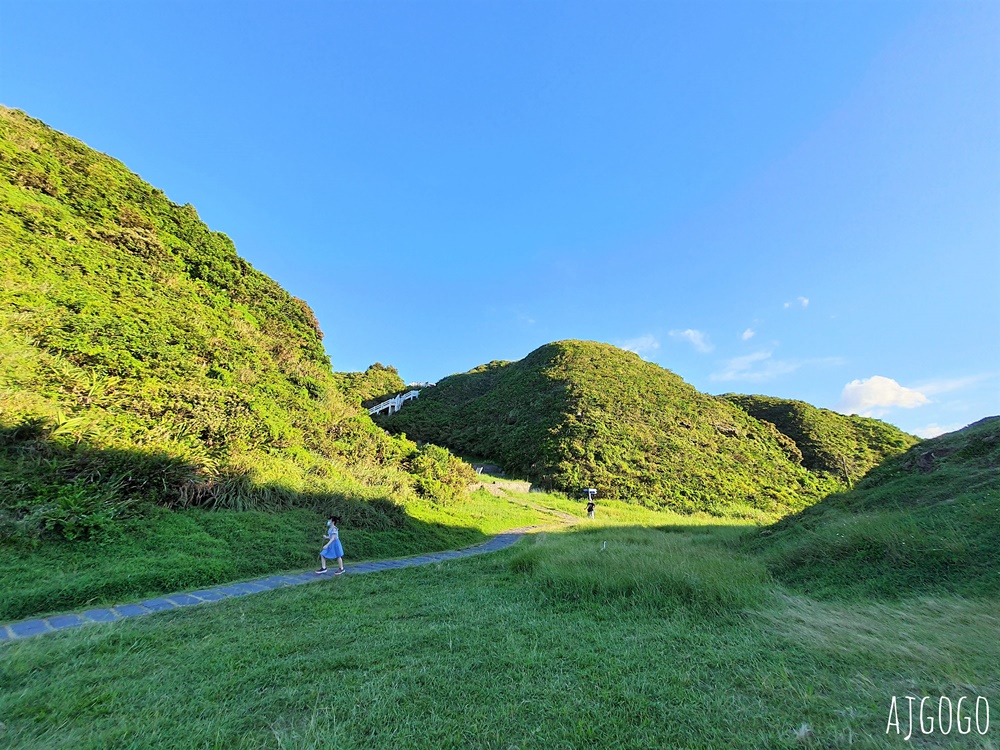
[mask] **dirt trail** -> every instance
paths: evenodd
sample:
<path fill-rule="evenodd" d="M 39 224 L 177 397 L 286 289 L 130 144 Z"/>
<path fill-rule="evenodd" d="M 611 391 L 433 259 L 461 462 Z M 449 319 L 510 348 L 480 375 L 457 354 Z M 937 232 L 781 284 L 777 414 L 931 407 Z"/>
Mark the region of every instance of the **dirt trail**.
<path fill-rule="evenodd" d="M 557 518 L 563 524 L 570 525 L 578 523 L 583 519 L 562 511 L 544 507 L 515 496 L 511 493 L 528 494 L 531 486 L 530 482 L 523 481 L 494 479 L 490 482 L 480 482 L 472 486 L 472 489 L 483 489 L 493 495 Z"/>

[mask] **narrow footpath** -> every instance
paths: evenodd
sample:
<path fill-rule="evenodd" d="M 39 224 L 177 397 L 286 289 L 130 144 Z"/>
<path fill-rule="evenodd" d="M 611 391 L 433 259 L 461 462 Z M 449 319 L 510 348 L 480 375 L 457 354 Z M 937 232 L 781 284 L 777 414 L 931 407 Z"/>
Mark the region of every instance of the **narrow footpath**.
<path fill-rule="evenodd" d="M 96 623 L 106 623 L 172 609 L 195 606 L 289 586 L 295 586 L 328 579 L 333 574 L 319 575 L 311 571 L 299 573 L 281 574 L 189 592 L 148 599 L 140 602 L 87 610 L 82 612 L 56 615 L 0 625 L 0 643 L 8 642 Z M 462 549 L 395 559 L 345 565 L 345 574 L 361 574 L 393 569 L 412 567 L 458 558 L 494 552 L 511 546 L 526 534 L 541 527 L 533 526 L 510 530 L 494 537 L 485 543 Z"/>

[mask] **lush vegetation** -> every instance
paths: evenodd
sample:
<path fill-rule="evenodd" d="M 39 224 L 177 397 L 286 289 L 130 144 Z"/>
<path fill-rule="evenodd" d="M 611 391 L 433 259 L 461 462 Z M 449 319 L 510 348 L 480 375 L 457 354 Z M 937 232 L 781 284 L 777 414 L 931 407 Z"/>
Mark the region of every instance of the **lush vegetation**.
<path fill-rule="evenodd" d="M 726 394 L 724 397 L 758 419 L 774 424 L 779 431 L 793 440 L 801 455 L 801 463 L 811 471 L 825 473 L 841 479 L 850 486 L 883 460 L 916 444 L 919 440 L 880 420 L 853 415 L 847 416 L 825 409 L 819 409 L 804 402 L 757 395 Z"/>
<path fill-rule="evenodd" d="M 332 373 L 312 311 L 238 256 L 227 236 L 207 229 L 191 206 L 177 206 L 121 164 L 19 112 L 0 107 L 0 554 L 0 619 L 9 620 L 37 614 L 132 599 L 314 564 L 325 513 L 341 514 L 351 559 L 381 557 L 458 547 L 537 517 L 520 506 L 502 506 L 489 496 L 469 497 L 465 490 L 475 476 L 470 467 L 442 449 L 390 436 L 372 423 L 360 403 L 403 387 L 396 370 L 377 363 L 363 373 Z"/>
<path fill-rule="evenodd" d="M 509 527 L 545 523 L 552 529 L 499 554 L 406 570 L 356 576 L 0 645 L 0 746 L 15 748 L 106 747 L 779 747 L 900 746 L 901 737 L 884 734 L 891 695 L 999 696 L 1000 418 L 921 444 L 886 425 L 770 398 L 702 395 L 672 373 L 608 345 L 570 341 L 545 346 L 517 363 L 494 362 L 428 389 L 385 425 L 429 443 L 385 435 L 360 406 L 404 388 L 396 370 L 376 363 L 364 373 L 332 373 L 312 312 L 238 257 L 231 243 L 119 164 L 15 111 L 0 108 L 0 621 L 137 599 L 314 564 L 326 511 L 339 511 L 350 561 L 466 545 Z M 600 490 L 597 521 L 585 520 L 581 501 L 486 477 L 471 494 L 472 469 L 433 442 L 498 461 L 511 473 L 573 493 L 587 485 Z M 923 746 L 992 747 L 992 734 L 920 737 Z M 747 523 L 797 511 L 764 530 Z"/>
<path fill-rule="evenodd" d="M 372 406 L 403 391 L 406 387 L 395 367 L 383 365 L 377 361 L 363 372 L 341 373 L 334 373 L 334 378 L 342 392 L 352 401 L 367 406 Z"/>
<path fill-rule="evenodd" d="M 350 748 L 569 747 L 766 747 L 770 748 L 899 747 L 908 729 L 904 698 L 900 734 L 886 732 L 892 696 L 908 696 L 987 697 L 994 712 L 1000 688 L 1000 605 L 995 579 L 999 418 L 926 443 L 871 473 L 854 492 L 837 496 L 762 532 L 716 518 L 660 512 L 619 500 L 601 500 L 596 521 L 585 520 L 584 503 L 564 496 L 526 491 L 525 483 L 483 478 L 484 489 L 474 494 L 483 528 L 503 528 L 521 508 L 574 522 L 565 532 L 554 528 L 501 553 L 405 570 L 339 578 L 202 607 L 6 643 L 0 661 L 0 741 L 11 748 L 114 747 Z M 819 560 L 831 550 L 814 548 L 814 560 L 782 558 L 783 551 L 839 536 L 820 529 L 851 514 L 862 520 L 889 510 L 913 514 L 956 507 L 950 523 L 964 534 L 979 533 L 982 547 L 965 547 L 966 558 L 990 554 L 979 568 L 953 556 L 946 586 L 934 575 L 910 576 L 903 588 L 888 580 L 879 554 L 833 558 L 833 569 Z M 921 747 L 991 748 L 996 730 L 994 715 L 989 734 L 913 733 Z M 163 511 L 172 523 L 227 524 L 236 514 Z M 470 504 L 424 504 L 428 519 L 446 509 L 463 514 Z M 189 551 L 209 545 L 203 532 Z M 276 527 L 284 514 L 267 514 Z M 240 537 L 231 527 L 218 536 Z"/>
<path fill-rule="evenodd" d="M 308 508 L 291 508 L 279 511 L 210 511 L 201 507 L 175 511 L 151 506 L 138 518 L 127 518 L 91 538 L 70 540 L 55 537 L 17 553 L 0 555 L 0 623 L 68 611 L 132 601 L 283 571 L 310 569 L 317 565 L 327 515 Z M 461 502 L 444 504 L 432 500 L 407 502 L 403 524 L 394 528 L 377 528 L 346 517 L 341 528 L 348 563 L 463 547 L 485 541 L 489 536 L 509 528 L 551 522 L 547 516 L 515 502 L 505 502 L 483 491 L 464 496 Z M 356 503 L 350 510 L 370 513 L 369 503 Z"/>
<path fill-rule="evenodd" d="M 400 748 L 900 747 L 903 735 L 885 734 L 892 696 L 987 696 L 993 709 L 1000 690 L 997 598 L 921 597 L 888 603 L 819 601 L 777 587 L 760 560 L 739 552 L 734 543 L 746 529 L 692 524 L 690 519 L 610 502 L 595 523 L 581 519 L 576 531 L 538 535 L 502 553 L 418 568 L 336 579 L 202 607 L 8 643 L 0 660 L 0 743 L 17 749 L 79 747 Z M 988 735 L 914 735 L 922 747 L 993 748 L 995 725 Z M 581 504 L 532 492 L 526 500 L 582 514 Z M 617 515 L 642 517 L 648 528 L 608 521 Z"/>
<path fill-rule="evenodd" d="M 890 457 L 860 482 L 853 492 L 835 495 L 758 533 L 749 544 L 780 580 L 810 594 L 827 597 L 903 598 L 917 592 L 1000 596 L 1000 455 L 1000 417 L 992 417 L 961 430 L 922 442 L 903 454 Z"/>
<path fill-rule="evenodd" d="M 361 528 L 401 529 L 407 519 L 399 504 L 423 496 L 448 502 L 473 475 L 467 466 L 436 449 L 426 456 L 413 442 L 389 437 L 369 420 L 359 403 L 402 384 L 396 371 L 376 364 L 365 373 L 333 375 L 312 310 L 240 258 L 226 235 L 208 230 L 191 206 L 178 206 L 115 161 L 15 110 L 1 109 L 0 120 L 0 380 L 0 539 L 27 541 L 53 535 L 71 539 L 88 537 L 155 506 L 253 510 L 305 507 L 339 511 Z"/>
<path fill-rule="evenodd" d="M 540 486 L 577 494 L 582 487 L 597 487 L 600 497 L 617 498 L 687 512 L 702 511 L 733 517 L 768 519 L 801 508 L 846 485 L 843 472 L 803 463 L 804 452 L 794 438 L 725 399 L 700 393 L 671 372 L 610 345 L 576 340 L 545 345 L 518 362 L 495 362 L 443 380 L 397 414 L 378 420 L 393 432 L 448 446 L 460 454 L 492 457 L 510 473 L 526 476 Z M 843 419 L 826 419 L 833 429 L 816 437 L 820 452 L 843 450 L 854 471 L 871 457 L 904 450 L 914 440 L 892 427 L 873 420 Z M 837 425 L 850 432 L 844 435 L 837 431 Z"/>

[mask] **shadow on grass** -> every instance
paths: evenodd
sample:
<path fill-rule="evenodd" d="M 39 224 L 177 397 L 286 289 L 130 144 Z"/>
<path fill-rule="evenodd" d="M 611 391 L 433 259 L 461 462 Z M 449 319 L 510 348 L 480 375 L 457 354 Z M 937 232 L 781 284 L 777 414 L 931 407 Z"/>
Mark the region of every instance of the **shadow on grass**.
<path fill-rule="evenodd" d="M 296 492 L 280 486 L 256 485 L 248 474 L 207 477 L 195 463 L 162 453 L 63 445 L 39 424 L 24 424 L 0 431 L 0 622 L 135 600 L 269 574 L 315 568 L 329 515 L 342 516 L 341 533 L 347 562 L 391 558 L 474 545 L 490 537 L 477 528 L 460 523 L 436 523 L 412 517 L 403 506 L 373 489 L 345 486 L 342 491 Z"/>

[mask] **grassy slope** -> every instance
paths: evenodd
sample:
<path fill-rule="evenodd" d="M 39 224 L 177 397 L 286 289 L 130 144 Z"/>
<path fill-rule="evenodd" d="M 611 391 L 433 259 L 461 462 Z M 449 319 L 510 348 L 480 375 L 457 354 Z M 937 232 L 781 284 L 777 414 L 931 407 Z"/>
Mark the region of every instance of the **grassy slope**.
<path fill-rule="evenodd" d="M 170 613 L 0 646 L 1 738 L 12 748 L 109 747 L 282 747 L 395 748 L 899 747 L 903 738 L 884 734 L 891 696 L 901 695 L 1000 696 L 997 599 L 978 601 L 949 597 L 913 599 L 891 604 L 823 603 L 776 588 L 760 561 L 733 553 L 734 528 L 683 526 L 687 519 L 632 508 L 663 529 L 584 522 L 581 531 L 544 534 L 499 554 L 415 569 L 331 580 L 300 589 L 271 592 L 190 611 Z M 991 748 L 991 736 L 953 734 L 921 738 L 921 747 Z M 551 505 L 551 499 L 532 493 L 530 500 Z"/>
<path fill-rule="evenodd" d="M 497 362 L 445 379 L 399 413 L 380 421 L 390 429 L 420 439 L 447 445 L 460 453 L 487 456 L 502 463 L 509 472 L 524 475 L 541 484 L 576 494 L 581 487 L 597 487 L 601 497 L 620 498 L 683 511 L 706 511 L 720 515 L 765 519 L 796 510 L 843 485 L 838 477 L 825 472 L 811 472 L 799 465 L 802 455 L 795 443 L 769 423 L 760 421 L 726 400 L 702 394 L 669 371 L 612 346 L 590 342 L 566 341 L 543 346 L 518 362 Z M 900 431 L 884 426 L 900 440 L 884 451 L 900 450 L 907 442 Z M 864 443 L 865 436 L 852 434 L 849 441 Z"/>
<path fill-rule="evenodd" d="M 885 459 L 911 447 L 919 440 L 879 420 L 853 415 L 847 416 L 825 409 L 816 408 L 804 402 L 757 395 L 725 394 L 725 398 L 746 411 L 753 417 L 774 424 L 779 431 L 794 441 L 801 453 L 803 466 L 815 472 L 824 472 L 838 477 L 850 485 L 857 481 Z"/>
<path fill-rule="evenodd" d="M 923 442 L 874 469 L 852 492 L 833 496 L 760 532 L 750 545 L 778 578 L 802 591 L 827 597 L 861 597 L 900 598 L 914 591 L 1000 595 L 1000 418 L 994 416 L 959 431 Z"/>
<path fill-rule="evenodd" d="M 891 696 L 984 696 L 994 710 L 1000 701 L 1000 598 L 990 580 L 966 565 L 955 566 L 948 587 L 935 577 L 917 576 L 903 589 L 881 576 L 880 556 L 849 556 L 849 567 L 828 568 L 815 541 L 838 539 L 819 527 L 893 511 L 893 522 L 875 524 L 885 535 L 908 519 L 935 532 L 925 513 L 954 507 L 951 524 L 994 544 L 988 565 L 995 572 L 998 419 L 923 444 L 871 474 L 855 492 L 835 497 L 773 527 L 763 549 L 754 541 L 745 555 L 736 541 L 753 530 L 712 525 L 615 501 L 600 504 L 597 524 L 583 520 L 571 533 L 544 533 L 495 556 L 321 582 L 309 588 L 271 592 L 195 610 L 168 613 L 0 646 L 0 737 L 10 748 L 165 747 L 266 747 L 624 747 L 775 748 L 900 747 L 904 738 L 885 731 Z M 806 541 L 815 554 L 788 591 L 774 581 L 768 571 L 778 552 Z M 995 726 L 987 734 L 914 735 L 922 748 L 994 748 Z M 537 493 L 515 493 L 511 499 L 581 516 L 582 503 Z M 840 590 L 819 587 L 827 602 L 802 593 L 806 577 L 827 584 L 844 577 Z"/>
<path fill-rule="evenodd" d="M 374 405 L 384 399 L 402 392 L 405 388 L 405 384 L 394 367 L 386 366 L 376 362 L 363 372 L 345 373 L 334 373 L 334 377 L 340 388 L 351 401 L 368 406 Z"/>
<path fill-rule="evenodd" d="M 0 292 L 0 347 L 4 388 L 0 396 L 5 448 L 26 438 L 35 442 L 3 456 L 20 481 L 4 486 L 5 496 L 27 500 L 76 477 L 126 482 L 121 497 L 144 493 L 159 501 L 185 505 L 189 500 L 231 507 L 285 504 L 304 494 L 369 498 L 405 492 L 411 481 L 401 470 L 414 445 L 388 439 L 354 403 L 364 394 L 344 395 L 351 385 L 332 373 L 310 308 L 239 257 L 227 236 L 207 229 L 191 206 L 178 206 L 112 159 L 14 110 L 2 109 L 0 113 L 0 253 L 4 282 Z M 92 452 L 82 467 L 74 465 L 73 449 L 120 450 L 117 463 Z M 45 465 L 27 465 L 40 451 L 63 466 L 45 477 Z"/>
<path fill-rule="evenodd" d="M 86 540 L 50 539 L 34 548 L 0 556 L 0 622 L 116 604 L 279 572 L 312 568 L 317 564 L 326 515 L 308 508 L 266 512 L 209 511 L 195 508 L 182 511 L 151 509 L 146 517 L 121 522 L 112 535 Z M 347 563 L 437 551 L 476 544 L 505 529 L 550 522 L 546 515 L 481 492 L 465 496 L 460 502 L 445 504 L 429 501 L 407 502 L 405 521 L 399 528 L 369 529 L 341 525 Z"/>
<path fill-rule="evenodd" d="M 504 526 L 523 525 L 530 513 L 462 495 L 473 471 L 439 449 L 388 436 L 371 422 L 359 403 L 402 386 L 396 370 L 377 364 L 364 373 L 332 373 L 310 308 L 239 257 L 228 237 L 205 227 L 191 206 L 178 206 L 115 160 L 17 111 L 0 107 L 0 590 L 0 620 L 131 598 L 312 564 L 325 512 L 343 514 L 353 558 L 395 555 L 469 544 Z"/>

